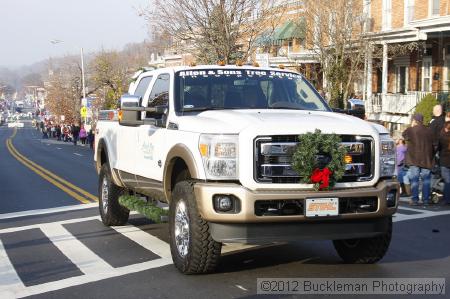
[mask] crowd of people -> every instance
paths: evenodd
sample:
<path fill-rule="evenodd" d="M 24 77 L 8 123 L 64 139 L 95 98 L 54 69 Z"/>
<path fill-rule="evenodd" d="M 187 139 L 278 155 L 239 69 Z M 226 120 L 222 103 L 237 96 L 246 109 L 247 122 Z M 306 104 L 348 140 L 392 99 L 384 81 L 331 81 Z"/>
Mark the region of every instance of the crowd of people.
<path fill-rule="evenodd" d="M 432 175 L 441 177 L 444 183 L 443 194 L 443 203 L 450 206 L 450 113 L 444 114 L 441 105 L 436 105 L 433 109 L 433 117 L 429 125 L 425 127 L 423 115 L 419 113 L 413 114 L 411 126 L 406 129 L 402 134 L 402 138 L 398 138 L 396 147 L 397 157 L 397 175 L 400 182 L 402 195 L 411 196 L 410 205 L 419 205 L 420 191 L 421 191 L 422 204 L 426 206 L 431 203 L 431 199 L 433 184 L 439 180 L 432 180 Z"/>
<path fill-rule="evenodd" d="M 36 128 L 42 132 L 42 138 L 47 139 L 52 138 L 64 142 L 72 142 L 76 146 L 78 142 L 81 142 L 81 145 L 88 145 L 93 149 L 94 141 L 94 134 L 92 129 L 87 130 L 83 124 L 69 124 L 71 125 L 63 124 L 58 124 L 51 121 L 34 121 L 33 124 Z"/>

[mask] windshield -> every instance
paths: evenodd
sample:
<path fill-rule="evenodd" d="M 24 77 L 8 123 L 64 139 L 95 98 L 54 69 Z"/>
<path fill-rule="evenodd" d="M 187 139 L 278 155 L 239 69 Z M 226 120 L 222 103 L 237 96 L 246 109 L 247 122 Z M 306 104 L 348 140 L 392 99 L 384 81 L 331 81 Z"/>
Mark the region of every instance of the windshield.
<path fill-rule="evenodd" d="M 177 72 L 175 77 L 176 99 L 175 108 L 177 112 L 181 112 L 226 109 L 284 109 L 330 111 L 330 109 L 322 98 L 306 79 L 297 73 L 266 70 L 244 69 L 197 69 Z"/>

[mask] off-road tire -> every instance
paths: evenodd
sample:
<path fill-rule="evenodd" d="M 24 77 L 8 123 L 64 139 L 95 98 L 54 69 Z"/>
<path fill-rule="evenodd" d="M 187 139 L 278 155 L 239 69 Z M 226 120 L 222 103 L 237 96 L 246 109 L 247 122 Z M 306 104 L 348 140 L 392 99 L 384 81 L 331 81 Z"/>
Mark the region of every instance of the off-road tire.
<path fill-rule="evenodd" d="M 202 219 L 198 212 L 194 191 L 193 187 L 195 183 L 191 181 L 181 181 L 176 184 L 172 194 L 169 211 L 169 229 L 171 253 L 174 264 L 179 271 L 184 274 L 197 274 L 213 272 L 217 266 L 220 258 L 222 243 L 213 240 L 210 233 L 208 222 Z M 177 206 L 182 200 L 187 211 L 189 228 L 189 238 L 187 254 L 183 257 L 179 252 L 175 238 L 175 221 Z"/>
<path fill-rule="evenodd" d="M 389 217 L 388 231 L 381 235 L 375 237 L 343 240 L 334 240 L 333 244 L 338 254 L 346 263 L 359 264 L 370 264 L 375 263 L 382 259 L 388 250 L 390 244 L 392 233 L 392 217 Z"/>
<path fill-rule="evenodd" d="M 106 163 L 101 166 L 99 177 L 99 188 L 98 192 L 99 204 L 99 209 L 102 221 L 104 225 L 109 226 L 114 226 L 123 225 L 127 223 L 129 216 L 130 211 L 124 207 L 119 204 L 118 200 L 121 195 L 125 194 L 126 190 L 114 184 L 111 177 L 111 172 L 107 163 Z M 106 209 L 104 203 L 104 197 L 107 201 L 106 205 L 107 203 Z M 107 194 L 103 194 L 106 190 Z M 104 186 L 106 189 L 105 191 Z"/>

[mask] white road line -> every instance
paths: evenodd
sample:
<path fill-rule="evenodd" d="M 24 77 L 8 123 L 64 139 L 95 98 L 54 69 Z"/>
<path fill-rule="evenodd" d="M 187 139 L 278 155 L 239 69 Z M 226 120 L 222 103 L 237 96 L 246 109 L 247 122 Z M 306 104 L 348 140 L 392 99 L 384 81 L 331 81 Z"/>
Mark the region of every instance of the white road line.
<path fill-rule="evenodd" d="M 164 258 L 171 259 L 170 248 L 169 244 L 161 240 L 156 237 L 151 235 L 136 227 L 131 225 L 125 226 L 117 226 L 111 227 L 116 231 L 121 234 L 135 242 L 143 247 Z"/>
<path fill-rule="evenodd" d="M 0 230 L 0 234 L 7 233 L 16 232 L 33 229 L 40 229 L 43 225 L 47 225 L 52 223 L 51 221 L 50 223 L 35 224 L 18 227 L 14 227 L 2 229 Z M 81 222 L 93 220 L 98 220 L 101 218 L 98 216 L 92 216 L 90 217 L 78 218 L 66 220 L 62 221 L 54 222 L 53 223 L 57 224 L 61 225 Z"/>
<path fill-rule="evenodd" d="M 418 208 L 413 208 L 401 206 L 399 206 L 398 209 L 403 210 L 401 209 L 405 210 L 417 212 L 423 213 L 430 212 L 434 212 L 432 211 L 426 210 Z"/>
<path fill-rule="evenodd" d="M 3 299 L 15 298 L 14 292 L 22 289 L 25 287 L 14 268 L 8 257 L 5 249 L 0 239 L 0 297 Z"/>
<path fill-rule="evenodd" d="M 89 283 L 111 278 L 139 272 L 154 268 L 160 267 L 171 264 L 173 260 L 169 260 L 164 258 L 161 258 L 139 264 L 136 264 L 120 268 L 116 268 L 112 271 L 108 273 L 84 275 L 51 282 L 47 283 L 23 288 L 19 290 L 15 290 L 14 294 L 16 298 L 20 298 L 44 293 L 59 290 L 70 287 Z"/>
<path fill-rule="evenodd" d="M 42 209 L 32 210 L 17 212 L 10 213 L 0 214 L 0 220 L 2 219 L 6 219 L 22 217 L 40 215 L 54 213 L 70 211 L 86 209 L 97 207 L 98 207 L 98 203 L 93 203 L 89 204 L 83 204 L 66 206 L 46 209 Z"/>
<path fill-rule="evenodd" d="M 57 147 L 58 150 L 61 150 L 62 148 Z"/>
<path fill-rule="evenodd" d="M 68 258 L 85 274 L 102 274 L 111 272 L 114 268 L 107 263 L 77 239 L 61 225 L 57 224 L 47 224 L 45 225 L 41 225 L 40 229 L 61 252 Z"/>
<path fill-rule="evenodd" d="M 400 213 L 395 214 L 393 220 L 394 222 L 398 222 L 408 220 L 420 219 L 425 218 L 439 216 L 446 215 L 450 215 L 450 210 L 447 210 L 445 211 L 434 212 L 428 211 L 425 213 L 415 214 L 411 215 L 399 214 Z"/>
<path fill-rule="evenodd" d="M 74 155 L 80 156 L 84 156 L 83 155 L 78 153 L 74 153 Z"/>
<path fill-rule="evenodd" d="M 101 221 L 101 220 L 100 216 L 96 215 L 97 216 L 92 216 L 81 218 L 76 218 L 59 221 L 53 222 L 33 224 L 24 226 L 15 227 L 0 229 L 0 234 L 7 233 L 22 231 L 26 230 L 39 228 L 44 225 L 52 224 L 57 224 L 61 225 L 75 223 L 83 222 L 93 220 L 97 220 Z M 131 210 L 130 215 L 139 214 L 136 212 Z"/>

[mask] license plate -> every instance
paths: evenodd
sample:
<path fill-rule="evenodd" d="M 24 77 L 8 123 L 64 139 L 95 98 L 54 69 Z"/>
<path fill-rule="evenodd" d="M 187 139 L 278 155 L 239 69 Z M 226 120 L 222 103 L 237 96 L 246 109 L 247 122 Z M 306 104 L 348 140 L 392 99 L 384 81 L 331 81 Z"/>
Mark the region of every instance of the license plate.
<path fill-rule="evenodd" d="M 338 198 L 311 198 L 305 200 L 305 217 L 316 217 L 337 216 L 338 214 L 339 206 L 338 202 Z"/>

